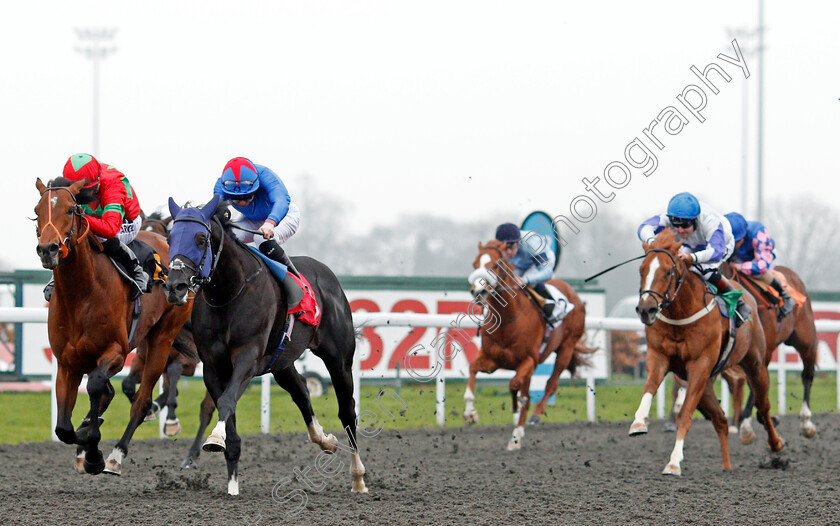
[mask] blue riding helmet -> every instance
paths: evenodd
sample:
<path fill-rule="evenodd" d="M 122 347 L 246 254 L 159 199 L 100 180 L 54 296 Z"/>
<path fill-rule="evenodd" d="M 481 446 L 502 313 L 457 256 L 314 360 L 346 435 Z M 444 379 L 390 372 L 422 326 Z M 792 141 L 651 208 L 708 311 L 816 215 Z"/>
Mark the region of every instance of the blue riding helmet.
<path fill-rule="evenodd" d="M 497 228 L 495 236 L 497 240 L 506 243 L 513 243 L 521 241 L 521 233 L 519 227 L 511 223 L 504 223 Z"/>
<path fill-rule="evenodd" d="M 238 157 L 232 159 L 225 165 L 221 179 L 225 193 L 231 196 L 246 196 L 255 192 L 259 187 L 259 181 L 257 169 L 251 161 L 243 157 Z"/>
<path fill-rule="evenodd" d="M 699 215 L 701 210 L 699 202 L 693 195 L 687 192 L 682 192 L 674 196 L 669 202 L 666 214 L 666 216 L 684 219 L 696 219 Z"/>
<path fill-rule="evenodd" d="M 747 221 L 742 215 L 736 212 L 725 214 L 725 216 L 730 223 L 732 230 L 733 236 L 736 242 L 741 240 L 746 235 L 747 227 Z"/>

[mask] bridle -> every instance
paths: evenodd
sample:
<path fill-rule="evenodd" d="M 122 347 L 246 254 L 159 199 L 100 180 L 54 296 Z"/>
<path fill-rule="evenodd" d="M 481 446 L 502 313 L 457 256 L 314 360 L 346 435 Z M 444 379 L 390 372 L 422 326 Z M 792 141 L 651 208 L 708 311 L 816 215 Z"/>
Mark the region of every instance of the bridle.
<path fill-rule="evenodd" d="M 651 248 L 645 254 L 645 256 L 654 252 L 664 253 L 671 259 L 674 265 L 672 268 L 676 271 L 670 275 L 668 287 L 666 289 L 664 295 L 652 289 L 644 290 L 640 290 L 639 295 L 649 294 L 657 298 L 657 313 L 669 307 L 673 302 L 688 273 L 687 265 L 684 272 L 680 273 L 678 269 L 678 258 L 673 255 L 670 251 L 660 248 Z M 669 296 L 672 287 L 674 288 L 673 295 Z"/>
<path fill-rule="evenodd" d="M 188 217 L 173 219 L 173 223 L 182 222 L 193 222 L 201 224 L 207 231 L 209 247 L 203 252 L 201 260 L 194 266 L 180 258 L 174 259 L 170 266 L 170 270 L 180 270 L 185 267 L 192 271 L 189 281 L 188 289 L 193 295 L 197 295 L 198 289 L 210 282 L 215 271 L 224 247 L 225 237 L 225 229 L 220 220 L 214 216 L 213 220 L 219 227 L 221 232 L 218 252 L 213 252 L 212 235 L 212 229 L 208 224 L 198 218 Z M 252 256 L 258 263 L 256 271 L 243 280 L 242 284 L 236 293 L 226 301 L 220 304 L 213 304 L 206 298 L 206 294 L 201 296 L 210 307 L 217 308 L 230 304 L 242 294 L 250 281 L 262 272 L 264 266 L 257 256 L 251 250 L 247 250 L 248 254 Z M 212 266 L 206 278 L 200 277 L 206 263 L 206 256 L 209 251 L 213 257 Z"/>
<path fill-rule="evenodd" d="M 84 233 L 80 235 L 76 242 L 77 245 L 83 241 L 90 231 L 90 224 L 84 220 L 85 213 L 77 202 L 76 197 L 70 189 L 66 187 L 56 187 L 48 186 L 41 192 L 41 196 L 48 192 L 60 190 L 67 191 L 73 201 L 72 211 L 75 216 L 79 217 L 86 226 Z M 66 258 L 69 253 L 68 243 L 71 241 L 75 233 L 76 225 L 76 221 L 74 217 L 69 233 L 59 244 L 59 254 L 62 259 Z M 55 230 L 60 240 L 62 234 L 52 221 L 52 212 L 53 206 L 49 206 L 47 222 L 45 227 L 51 227 Z"/>
<path fill-rule="evenodd" d="M 215 271 L 220 256 L 223 250 L 225 237 L 224 228 L 221 229 L 221 238 L 218 251 L 213 253 L 212 238 L 212 231 L 210 225 L 199 219 L 191 217 L 174 218 L 173 223 L 182 222 L 192 222 L 200 224 L 207 230 L 208 236 L 208 248 L 203 251 L 202 256 L 198 263 L 194 265 L 187 261 L 181 258 L 175 258 L 170 265 L 170 270 L 180 270 L 185 267 L 190 270 L 192 274 L 189 279 L 188 290 L 195 295 L 200 287 L 210 282 Z M 201 277 L 205 265 L 208 253 L 212 253 L 212 265 L 206 277 Z M 221 227 L 221 223 L 215 217 L 214 219 L 217 223 Z"/>
<path fill-rule="evenodd" d="M 507 266 L 502 249 L 496 246 L 485 245 L 484 249 L 492 249 L 499 253 L 499 257 L 494 265 L 486 270 L 491 271 L 497 276 L 501 276 L 503 274 L 513 276 L 513 271 Z M 492 287 L 492 288 L 495 293 L 513 290 L 519 290 L 522 288 L 517 285 L 508 285 L 500 286 L 504 281 L 499 277 L 496 286 Z M 500 268 L 504 261 L 505 262 L 504 266 Z"/>

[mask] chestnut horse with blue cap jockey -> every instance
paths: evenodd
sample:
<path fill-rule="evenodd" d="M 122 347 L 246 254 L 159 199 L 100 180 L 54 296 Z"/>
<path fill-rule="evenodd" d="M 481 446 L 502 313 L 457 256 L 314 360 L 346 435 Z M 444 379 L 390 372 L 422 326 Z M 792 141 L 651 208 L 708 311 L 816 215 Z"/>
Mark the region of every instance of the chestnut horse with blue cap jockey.
<path fill-rule="evenodd" d="M 288 391 L 301 412 L 309 431 L 310 440 L 329 453 L 344 448 L 351 456 L 352 491 L 366 493 L 364 470 L 357 447 L 355 401 L 353 397 L 352 367 L 355 350 L 355 333 L 349 304 L 335 275 L 322 263 L 307 257 L 294 257 L 294 265 L 308 281 L 321 312 L 320 320 L 315 326 L 301 320 L 295 323 L 290 337 L 284 334 L 287 311 L 283 288 L 257 253 L 235 238 L 227 204 L 220 206 L 218 193 L 202 208 L 180 207 L 170 198 L 169 205 L 173 219 L 170 272 L 166 284 L 168 302 L 178 305 L 185 303 L 191 290 L 196 296 L 192 317 L 192 329 L 199 354 L 204 366 L 204 382 L 218 410 L 218 422 L 203 446 L 204 451 L 224 452 L 228 470 L 228 494 L 239 494 L 238 465 L 242 443 L 236 429 L 236 407 L 239 399 L 254 377 L 271 372 L 281 387 Z M 339 406 L 339 418 L 345 427 L 350 447 L 340 445 L 335 436 L 325 434 L 313 412 L 305 380 L 296 370 L 294 364 L 307 347 L 323 360 L 330 374 Z"/>
<path fill-rule="evenodd" d="M 663 474 L 680 475 L 685 437 L 692 423 L 692 415 L 699 406 L 710 417 L 720 440 L 723 469 L 732 469 L 728 441 L 728 423 L 713 389 L 714 372 L 726 349 L 731 349 L 725 367 L 740 365 L 746 373 L 754 394 L 758 410 L 768 434 L 768 442 L 772 451 L 780 451 L 784 444 L 769 417 L 769 377 L 764 357 L 765 349 L 764 333 L 760 322 L 753 317 L 739 326 L 735 332 L 735 342 L 731 348 L 727 346 L 730 332 L 734 325 L 715 305 L 716 301 L 699 275 L 691 270 L 679 256 L 682 244 L 672 229 L 665 229 L 649 244 L 644 242 L 645 255 L 640 268 L 640 298 L 636 310 L 644 324 L 648 348 L 646 359 L 647 378 L 642 399 L 629 432 L 633 436 L 647 433 L 647 423 L 653 397 L 667 373 L 671 371 L 688 382 L 685 400 L 677 416 L 677 433 L 675 446 Z M 752 296 L 744 295 L 744 301 L 754 311 L 756 307 Z"/>
<path fill-rule="evenodd" d="M 58 418 L 55 433 L 62 442 L 77 445 L 76 471 L 97 474 L 103 472 L 119 475 L 134 431 L 143 421 L 151 404 L 152 388 L 164 369 L 174 338 L 190 315 L 192 301 L 175 307 L 169 304 L 157 283 L 136 301 L 130 301 L 130 288 L 106 255 L 102 253 L 102 245 L 92 236 L 77 198 L 84 184 L 84 180 L 72 184 L 63 177 L 45 186 L 39 178 L 35 184 L 41 196 L 36 208 L 38 245 L 36 250 L 44 267 L 53 270 L 55 288 L 49 303 L 48 330 L 50 345 L 57 363 L 56 390 Z M 135 344 L 146 345 L 147 353 L 140 389 L 133 401 L 128 426 L 106 462 L 99 449 L 101 417 L 116 393 L 108 380 L 123 368 L 126 357 Z M 87 390 L 91 409 L 74 432 L 71 419 L 83 374 L 88 374 Z M 153 248 L 164 260 L 168 258 L 168 248 L 164 237 L 142 231 L 137 237 Z M 137 308 L 140 316 L 133 322 Z"/>
<path fill-rule="evenodd" d="M 546 385 L 544 396 L 535 408 L 529 423 L 538 423 L 548 400 L 556 391 L 561 373 L 568 369 L 573 375 L 577 366 L 588 365 L 585 355 L 595 351 L 585 345 L 585 305 L 573 288 L 566 282 L 554 279 L 547 282 L 563 293 L 573 307 L 559 326 L 551 330 L 545 342 L 547 323 L 541 308 L 525 289 L 518 285 L 512 265 L 503 257 L 503 242 L 492 240 L 485 244 L 479 243 L 479 253 L 474 263 L 475 271 L 470 275 L 471 292 L 477 303 L 484 307 L 484 319 L 479 329 L 481 349 L 470 365 L 470 375 L 464 396 L 466 404 L 464 419 L 469 425 L 478 421 L 478 413 L 474 406 L 477 372 L 491 373 L 500 368 L 517 372 L 509 384 L 515 425 L 507 450 L 520 450 L 530 403 L 530 388 L 531 378 L 537 366 L 548 358 L 552 353 L 556 353 L 553 371 Z"/>

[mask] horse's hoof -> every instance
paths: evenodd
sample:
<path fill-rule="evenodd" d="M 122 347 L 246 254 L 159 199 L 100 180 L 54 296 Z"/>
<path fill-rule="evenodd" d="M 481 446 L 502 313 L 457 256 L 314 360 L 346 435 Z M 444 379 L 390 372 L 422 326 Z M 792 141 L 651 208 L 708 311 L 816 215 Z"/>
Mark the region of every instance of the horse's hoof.
<path fill-rule="evenodd" d="M 87 458 L 84 459 L 83 464 L 85 472 L 93 475 L 97 475 L 103 472 L 105 466 L 105 462 L 102 454 L 98 451 L 97 456 L 93 461 L 88 461 Z"/>
<path fill-rule="evenodd" d="M 739 438 L 742 444 L 749 445 L 753 443 L 755 439 L 755 433 L 751 431 L 746 433 L 742 431 L 739 434 Z"/>
<path fill-rule="evenodd" d="M 336 437 L 332 434 L 328 434 L 319 446 L 320 446 L 323 451 L 334 453 L 337 449 L 338 445 L 338 441 Z"/>
<path fill-rule="evenodd" d="M 370 492 L 363 482 L 360 488 L 358 488 L 354 485 L 351 489 L 351 493 L 355 493 L 366 494 Z"/>
<path fill-rule="evenodd" d="M 810 422 L 806 422 L 808 423 L 803 423 L 800 429 L 801 435 L 809 439 L 814 438 L 817 430 L 815 425 Z"/>
<path fill-rule="evenodd" d="M 773 444 L 770 445 L 771 449 L 773 452 L 777 452 L 781 451 L 784 447 L 785 446 L 785 442 L 783 438 L 779 437 L 778 441 Z"/>
<path fill-rule="evenodd" d="M 663 428 L 663 432 L 666 433 L 672 433 L 676 432 L 676 426 L 675 422 L 669 420 L 664 423 Z"/>
<path fill-rule="evenodd" d="M 728 429 L 730 435 L 731 434 L 735 434 L 739 432 L 738 428 L 736 426 L 732 425 L 730 425 Z"/>
<path fill-rule="evenodd" d="M 213 435 L 209 435 L 202 447 L 202 451 L 213 452 L 224 452 L 226 448 L 224 441 L 219 437 Z"/>
<path fill-rule="evenodd" d="M 541 418 L 540 416 L 536 414 L 532 414 L 528 421 L 529 426 L 530 425 L 537 425 L 541 423 Z"/>
<path fill-rule="evenodd" d="M 517 440 L 510 440 L 507 446 L 507 451 L 516 451 L 521 449 L 521 441 Z"/>
<path fill-rule="evenodd" d="M 159 405 L 156 402 L 152 402 L 152 404 L 144 419 L 144 423 L 145 422 L 153 421 L 157 419 L 157 416 L 161 409 Z"/>
<path fill-rule="evenodd" d="M 668 464 L 665 468 L 662 473 L 664 475 L 668 475 L 681 476 L 681 468 L 678 466 L 670 464 Z"/>
<path fill-rule="evenodd" d="M 164 432 L 167 437 L 172 437 L 178 435 L 181 431 L 181 426 L 179 421 L 177 418 L 173 420 L 167 420 L 165 424 Z"/>
<path fill-rule="evenodd" d="M 188 457 L 182 462 L 181 467 L 183 469 L 195 469 L 197 468 L 197 464 L 196 460 L 190 457 Z"/>
<path fill-rule="evenodd" d="M 121 464 L 114 460 L 109 458 L 105 463 L 104 473 L 112 475 L 121 476 Z"/>
<path fill-rule="evenodd" d="M 636 436 L 648 433 L 648 428 L 646 422 L 638 422 L 634 421 L 631 425 L 628 435 L 631 436 Z"/>
<path fill-rule="evenodd" d="M 466 425 L 472 425 L 476 424 L 479 420 L 478 413 L 472 413 L 470 414 L 465 414 L 464 417 L 464 421 Z"/>

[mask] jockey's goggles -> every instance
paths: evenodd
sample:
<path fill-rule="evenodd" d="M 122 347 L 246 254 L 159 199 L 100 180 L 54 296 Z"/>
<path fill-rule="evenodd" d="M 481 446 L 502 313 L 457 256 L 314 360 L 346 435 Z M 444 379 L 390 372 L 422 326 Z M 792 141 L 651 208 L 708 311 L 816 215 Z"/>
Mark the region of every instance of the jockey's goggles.
<path fill-rule="evenodd" d="M 673 217 L 669 217 L 669 220 L 674 228 L 686 228 L 693 227 L 695 223 L 695 219 L 690 219 Z"/>
<path fill-rule="evenodd" d="M 245 193 L 249 192 L 254 185 L 256 181 L 248 180 L 226 180 L 222 183 L 224 188 L 227 192 L 234 193 Z M 248 196 L 242 195 L 236 197 L 243 198 Z"/>

